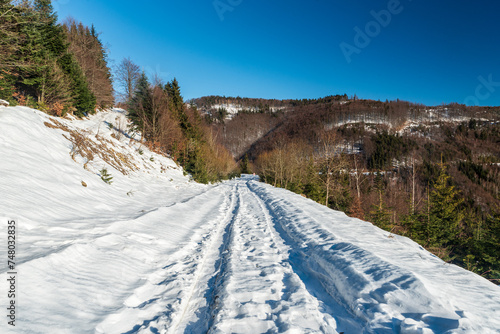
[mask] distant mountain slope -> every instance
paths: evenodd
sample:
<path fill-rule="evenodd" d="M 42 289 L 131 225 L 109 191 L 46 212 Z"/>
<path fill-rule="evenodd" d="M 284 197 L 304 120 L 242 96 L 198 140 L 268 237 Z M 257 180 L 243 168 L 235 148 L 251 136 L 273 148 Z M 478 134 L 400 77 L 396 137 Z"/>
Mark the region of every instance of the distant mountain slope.
<path fill-rule="evenodd" d="M 210 96 L 194 99 L 189 102 L 199 107 L 200 113 L 210 120 L 218 131 L 221 142 L 239 159 L 246 153 L 255 158 L 261 153 L 272 149 L 277 139 L 286 140 L 304 140 L 310 143 L 317 142 L 316 134 L 325 129 L 362 124 L 374 130 L 389 130 L 403 134 L 417 133 L 423 129 L 419 126 L 427 127 L 440 122 L 459 122 L 474 119 L 486 121 L 500 121 L 500 107 L 468 107 L 456 104 L 437 106 L 426 106 L 397 100 L 384 102 L 349 98 L 345 95 L 337 95 L 316 99 L 292 100 L 274 100 L 234 97 Z"/>
<path fill-rule="evenodd" d="M 453 104 L 430 107 L 398 100 L 385 102 L 335 96 L 320 99 L 283 101 L 213 97 L 200 101 L 207 108 L 216 102 L 218 106 L 226 104 L 253 106 L 266 104 L 284 107 L 279 111 L 241 111 L 228 118 L 213 119 L 209 113 L 206 117 L 213 121 L 213 130 L 219 139 L 247 169 L 260 175 L 262 180 L 276 186 L 285 188 L 358 218 L 366 219 L 385 229 L 409 236 L 442 258 L 481 274 L 495 282 L 500 283 L 500 248 L 497 236 L 500 205 L 500 107 L 469 107 Z M 429 215 L 431 208 L 444 205 L 431 197 L 441 173 L 448 175 L 446 185 L 454 189 L 457 202 L 454 219 L 457 227 L 447 230 L 448 238 L 431 236 L 427 225 L 434 221 L 440 225 L 432 234 L 444 229 L 437 210 L 434 216 Z"/>

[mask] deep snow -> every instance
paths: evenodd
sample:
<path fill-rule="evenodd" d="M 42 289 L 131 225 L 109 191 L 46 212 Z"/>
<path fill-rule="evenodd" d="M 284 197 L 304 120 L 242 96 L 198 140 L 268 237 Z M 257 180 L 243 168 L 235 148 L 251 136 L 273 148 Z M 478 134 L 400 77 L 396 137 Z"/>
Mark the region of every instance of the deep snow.
<path fill-rule="evenodd" d="M 366 222 L 351 218 L 295 194 L 260 183 L 253 175 L 209 186 L 193 183 L 172 160 L 152 152 L 135 140 L 122 134 L 119 140 L 117 127 L 126 132 L 124 112 L 118 109 L 99 113 L 84 120 L 57 119 L 58 124 L 41 112 L 23 107 L 0 107 L 0 235 L 7 236 L 7 218 L 18 221 L 16 265 L 18 273 L 16 327 L 8 326 L 6 316 L 7 266 L 6 237 L 0 245 L 0 292 L 3 312 L 0 333 L 353 333 L 500 333 L 500 288 L 473 273 L 442 261 L 410 240 L 381 230 Z M 70 140 L 72 131 L 82 135 L 87 146 L 105 150 L 107 154 L 81 154 Z M 104 183 L 98 174 L 104 166 L 113 177 L 112 185 Z"/>

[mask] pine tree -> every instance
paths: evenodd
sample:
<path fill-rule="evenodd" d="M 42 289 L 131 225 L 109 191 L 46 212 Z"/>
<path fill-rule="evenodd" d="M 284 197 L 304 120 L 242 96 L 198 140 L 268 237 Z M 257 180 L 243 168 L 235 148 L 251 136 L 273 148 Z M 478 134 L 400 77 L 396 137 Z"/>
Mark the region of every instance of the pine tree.
<path fill-rule="evenodd" d="M 485 267 L 490 269 L 489 276 L 500 282 L 500 208 L 493 208 L 492 212 L 486 218 L 485 225 L 486 235 L 479 242 L 479 250 L 478 252 L 480 257 L 485 263 Z"/>
<path fill-rule="evenodd" d="M 379 204 L 372 207 L 372 211 L 370 211 L 369 216 L 369 220 L 377 226 L 385 230 L 389 231 L 392 229 L 393 225 L 391 221 L 391 211 L 387 207 L 383 198 L 383 193 L 381 189 L 379 189 Z"/>
<path fill-rule="evenodd" d="M 167 92 L 172 105 L 172 109 L 177 111 L 181 111 L 183 108 L 184 103 L 181 95 L 180 88 L 178 82 L 175 77 L 171 82 L 168 82 L 165 86 L 165 88 Z"/>
<path fill-rule="evenodd" d="M 75 114 L 78 116 L 82 116 L 87 112 L 94 113 L 95 109 L 96 101 L 95 97 L 90 90 L 82 70 L 71 53 L 67 53 L 61 57 L 59 61 L 64 72 L 68 75 L 71 82 L 73 97 L 73 104 L 76 110 Z"/>
<path fill-rule="evenodd" d="M 377 205 L 373 205 L 371 210 L 368 215 L 368 220 L 373 223 L 377 226 L 383 229 L 390 231 L 393 226 L 391 220 L 392 215 L 384 200 L 383 195 L 385 184 L 384 180 L 381 174 L 378 172 L 374 180 L 375 188 L 378 193 L 379 200 Z"/>
<path fill-rule="evenodd" d="M 248 164 L 249 162 L 248 157 L 248 153 L 247 155 L 246 153 L 241 161 L 240 167 L 241 171 L 241 174 L 249 174 L 250 172 Z"/>
<path fill-rule="evenodd" d="M 175 78 L 170 82 L 165 85 L 165 89 L 168 95 L 169 101 L 169 110 L 173 113 L 179 124 L 183 132 L 188 138 L 192 138 L 195 134 L 193 128 L 185 111 L 183 99 L 181 95 L 180 88 L 177 80 Z"/>
<path fill-rule="evenodd" d="M 18 84 L 20 90 L 25 91 L 30 95 L 35 96 L 41 105 L 54 102 L 67 104 L 71 103 L 76 110 L 76 115 L 81 116 L 87 112 L 93 112 L 95 108 L 95 98 L 90 91 L 86 83 L 84 74 L 69 51 L 64 32 L 61 26 L 57 24 L 57 18 L 53 10 L 50 0 L 35 0 L 33 7 L 22 8 L 23 20 L 19 27 L 20 33 L 23 37 L 22 42 L 16 54 L 18 58 L 16 70 L 19 76 Z"/>
<path fill-rule="evenodd" d="M 47 106 L 56 103 L 67 104 L 71 99 L 71 87 L 69 79 L 63 72 L 57 63 L 53 60 L 47 60 L 46 71 L 40 74 L 39 88 L 40 92 L 38 101 L 40 105 L 45 105 Z"/>
<path fill-rule="evenodd" d="M 7 0 L 0 0 L 0 98 L 14 103 L 13 97 L 15 80 L 16 79 L 15 70 L 16 59 L 15 54 L 17 52 L 19 43 L 21 37 L 18 30 L 19 11 Z"/>
<path fill-rule="evenodd" d="M 14 77 L 12 74 L 12 72 L 5 68 L 0 68 L 0 99 L 6 100 L 10 102 L 13 102 L 12 98 L 14 91 Z"/>
<path fill-rule="evenodd" d="M 430 246 L 446 246 L 454 244 L 459 233 L 460 224 L 465 217 L 464 212 L 461 206 L 463 199 L 458 197 L 459 191 L 450 183 L 450 177 L 446 172 L 446 167 L 442 162 L 440 165 L 440 173 L 434 185 L 429 197 L 429 219 L 427 231 L 428 231 L 428 241 Z"/>
<path fill-rule="evenodd" d="M 151 108 L 152 94 L 150 84 L 147 77 L 143 71 L 137 85 L 136 91 L 130 103 L 129 108 L 129 117 L 134 125 L 138 130 L 142 131 L 142 135 L 146 138 L 149 138 L 148 131 L 148 118 L 151 112 Z"/>

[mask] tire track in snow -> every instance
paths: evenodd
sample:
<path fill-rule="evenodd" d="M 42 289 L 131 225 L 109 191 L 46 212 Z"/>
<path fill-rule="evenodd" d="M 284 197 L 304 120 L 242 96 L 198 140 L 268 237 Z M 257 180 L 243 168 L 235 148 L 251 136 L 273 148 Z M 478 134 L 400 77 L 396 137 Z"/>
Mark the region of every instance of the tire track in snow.
<path fill-rule="evenodd" d="M 192 332 L 194 331 L 205 332 L 209 325 L 210 319 L 207 311 L 212 309 L 213 303 L 206 297 L 212 294 L 213 288 L 211 282 L 218 274 L 221 270 L 218 263 L 221 259 L 222 252 L 226 250 L 227 239 L 230 234 L 234 217 L 239 207 L 239 198 L 237 195 L 237 185 L 232 187 L 230 195 L 230 205 L 223 220 L 219 223 L 216 235 L 207 250 L 205 254 L 201 268 L 193 285 L 188 299 L 184 306 L 180 317 L 172 325 L 167 333 L 179 333 L 181 329 L 185 332 Z M 197 321 L 188 321 L 193 319 L 196 314 Z M 186 326 L 191 326 L 191 329 L 185 329 Z M 208 302 L 203 305 L 203 301 Z"/>
<path fill-rule="evenodd" d="M 145 283 L 135 289 L 133 293 L 125 299 L 123 308 L 108 317 L 96 327 L 96 333 L 179 333 L 188 321 L 193 320 L 195 311 L 203 306 L 204 300 L 203 295 L 205 290 L 209 288 L 207 282 L 213 274 L 213 268 L 214 256 L 211 251 L 217 248 L 222 239 L 224 230 L 230 219 L 235 205 L 234 187 L 228 191 L 222 186 L 213 188 L 213 191 L 228 192 L 227 196 L 223 194 L 224 201 L 219 206 L 219 214 L 196 232 L 188 243 L 167 258 L 167 262 L 159 269 L 148 275 Z"/>
<path fill-rule="evenodd" d="M 331 211 L 328 216 L 320 215 L 320 210 L 311 210 L 312 216 L 297 206 L 298 201 L 291 202 L 273 194 L 265 187 L 253 182 L 250 187 L 264 202 L 271 214 L 278 232 L 293 249 L 290 257 L 290 261 L 294 269 L 306 283 L 308 289 L 328 306 L 339 324 L 339 329 L 348 333 L 354 332 L 359 333 L 426 332 L 446 332 L 455 330 L 460 323 L 460 314 L 449 310 L 438 301 L 433 300 L 432 296 L 415 275 L 405 269 L 392 265 L 366 250 L 353 244 L 339 240 L 330 232 L 324 229 L 315 218 L 330 219 L 344 219 L 348 217 L 340 217 L 338 212 Z M 426 313 L 429 309 L 441 311 L 436 315 Z"/>
<path fill-rule="evenodd" d="M 310 295 L 287 261 L 289 250 L 273 229 L 269 214 L 260 199 L 250 191 L 247 184 L 240 181 L 241 186 L 238 192 L 241 205 L 234 217 L 234 221 L 229 238 L 229 244 L 222 260 L 224 264 L 215 291 L 214 320 L 208 333 L 280 333 L 284 332 L 311 333 L 336 333 L 334 319 L 329 315 L 322 312 L 318 300 Z"/>

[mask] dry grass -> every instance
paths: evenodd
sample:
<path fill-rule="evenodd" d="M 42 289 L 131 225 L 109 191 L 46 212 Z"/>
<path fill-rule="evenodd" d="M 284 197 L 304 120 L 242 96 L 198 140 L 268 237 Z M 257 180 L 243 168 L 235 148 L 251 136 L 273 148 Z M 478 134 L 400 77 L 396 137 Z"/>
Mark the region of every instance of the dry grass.
<path fill-rule="evenodd" d="M 428 247 L 427 250 L 433 254 L 437 256 L 443 260 L 447 262 L 450 260 L 451 250 L 445 247 Z"/>
<path fill-rule="evenodd" d="M 86 160 L 84 167 L 86 170 L 89 162 L 93 161 L 96 157 L 100 158 L 111 166 L 125 175 L 132 171 L 138 170 L 138 168 L 133 162 L 133 156 L 129 154 L 125 154 L 118 151 L 115 145 L 112 141 L 97 135 L 95 137 L 89 132 L 78 130 L 72 130 L 60 122 L 54 119 L 50 119 L 52 123 L 44 122 L 44 125 L 50 128 L 60 129 L 66 132 L 63 136 L 72 143 L 72 149 L 70 153 L 72 159 L 76 161 L 75 157 L 78 155 Z"/>

